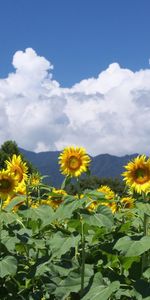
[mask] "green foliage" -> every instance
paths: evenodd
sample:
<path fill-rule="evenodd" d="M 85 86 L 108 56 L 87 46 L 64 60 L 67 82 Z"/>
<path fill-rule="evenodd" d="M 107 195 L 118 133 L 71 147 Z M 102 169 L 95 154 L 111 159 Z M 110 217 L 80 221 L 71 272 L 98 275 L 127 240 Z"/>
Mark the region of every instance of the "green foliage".
<path fill-rule="evenodd" d="M 150 300 L 150 262 L 149 258 L 150 246 L 150 235 L 145 232 L 145 220 L 150 221 L 150 202 L 145 203 L 142 199 L 138 200 L 136 206 L 132 209 L 126 209 L 122 207 L 118 196 L 112 201 L 116 201 L 118 209 L 114 215 L 110 208 L 103 204 L 106 200 L 104 194 L 92 189 L 85 190 L 82 198 L 80 198 L 80 192 L 78 189 L 78 196 L 68 195 L 64 196 L 63 201 L 56 210 L 52 209 L 49 205 L 42 205 L 39 193 L 44 189 L 44 194 L 40 193 L 45 200 L 55 194 L 49 186 L 40 185 L 37 195 L 35 194 L 33 202 L 40 205 L 35 208 L 29 200 L 31 195 L 23 196 L 19 195 L 12 199 L 10 203 L 4 209 L 0 208 L 0 299 L 5 300 L 9 299 L 22 300 L 76 300 L 80 299 L 87 300 L 143 300 Z M 96 210 L 88 211 L 89 199 L 91 203 L 98 202 L 101 204 Z"/>
<path fill-rule="evenodd" d="M 12 276 L 16 274 L 17 268 L 17 261 L 15 257 L 11 256 L 5 256 L 0 262 L 0 278 L 5 278 L 3 277 L 10 275 L 8 276 Z"/>
<path fill-rule="evenodd" d="M 150 276 L 150 266 L 143 271 L 141 266 L 142 262 L 143 253 L 147 253 L 150 248 L 150 236 L 142 237 L 143 229 L 140 222 L 135 223 L 135 219 L 141 214 L 138 208 L 132 210 L 129 216 L 129 210 L 117 212 L 114 217 L 108 207 L 102 206 L 94 213 L 90 213 L 86 210 L 87 196 L 92 194 L 94 199 L 98 198 L 98 193 L 93 191 L 91 192 L 87 191 L 83 199 L 76 199 L 72 196 L 66 196 L 64 203 L 55 211 L 48 206 L 42 205 L 38 208 L 24 208 L 15 213 L 10 210 L 23 199 L 19 197 L 14 198 L 13 202 L 7 211 L 1 211 L 0 216 L 0 250 L 1 254 L 0 267 L 0 287 L 2 300 L 11 299 L 59 299 L 74 300 L 72 299 L 95 300 L 103 299 L 114 300 L 143 299 L 148 300 L 150 296 L 149 284 Z M 83 260 L 84 262 L 84 285 L 81 291 L 81 281 Z M 143 208 L 150 205 L 142 203 Z M 140 279 L 140 288 L 138 283 Z M 122 226 L 128 224 L 128 226 Z"/>
<path fill-rule="evenodd" d="M 1 145 L 0 152 L 0 169 L 2 169 L 6 167 L 5 162 L 7 160 L 13 156 L 13 154 L 20 155 L 21 155 L 23 161 L 26 162 L 27 166 L 28 166 L 28 170 L 29 174 L 30 174 L 36 171 L 36 169 L 30 162 L 26 160 L 22 153 L 20 151 L 15 141 L 12 141 L 10 140 L 5 142 Z"/>
<path fill-rule="evenodd" d="M 6 141 L 2 146 L 1 144 L 0 153 L 0 168 L 5 168 L 5 161 L 12 157 L 13 154 L 19 155 L 20 154 L 19 151 L 18 147 L 15 141 Z"/>
<path fill-rule="evenodd" d="M 80 179 L 79 180 L 80 190 L 83 191 L 87 189 L 91 189 L 93 190 L 98 188 L 102 185 L 106 185 L 110 187 L 116 194 L 121 195 L 125 194 L 125 185 L 123 181 L 120 180 L 122 179 L 116 178 L 100 178 L 96 176 L 87 176 Z M 76 194 L 77 192 L 77 186 L 73 183 L 75 182 L 72 182 L 67 185 L 66 189 L 69 194 Z"/>

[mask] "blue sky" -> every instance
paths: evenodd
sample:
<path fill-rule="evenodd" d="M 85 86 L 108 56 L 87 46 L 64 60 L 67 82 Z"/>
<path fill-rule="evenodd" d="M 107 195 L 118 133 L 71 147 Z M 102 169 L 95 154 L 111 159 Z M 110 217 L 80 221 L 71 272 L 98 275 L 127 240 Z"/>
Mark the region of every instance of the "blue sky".
<path fill-rule="evenodd" d="M 114 62 L 118 62 L 122 67 L 131 69 L 133 71 L 149 67 L 150 47 L 149 37 L 150 23 L 150 0 L 49 0 L 0 0 L 0 77 L 6 77 L 9 72 L 13 70 L 11 63 L 14 53 L 19 50 L 24 50 L 29 47 L 33 48 L 38 54 L 43 56 L 54 64 L 53 76 L 63 86 L 68 87 L 78 82 L 82 79 L 96 76 L 103 70 L 107 68 L 110 63 Z"/>
<path fill-rule="evenodd" d="M 15 140 L 20 147 L 37 152 L 52 150 L 60 150 L 69 145 L 84 146 L 91 155 L 106 153 L 120 156 L 126 154 L 138 153 L 150 155 L 150 72 L 150 44 L 149 40 L 150 24 L 150 0 L 0 0 L 0 144 L 7 140 Z"/>

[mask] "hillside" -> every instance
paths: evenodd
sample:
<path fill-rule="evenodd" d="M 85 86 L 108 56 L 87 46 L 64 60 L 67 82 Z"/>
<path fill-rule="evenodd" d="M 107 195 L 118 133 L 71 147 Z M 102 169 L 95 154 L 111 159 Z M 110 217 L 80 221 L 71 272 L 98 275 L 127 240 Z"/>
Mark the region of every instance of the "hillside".
<path fill-rule="evenodd" d="M 52 151 L 36 153 L 22 149 L 20 147 L 20 150 L 27 159 L 40 171 L 42 175 L 47 175 L 49 176 L 47 180 L 47 181 L 50 185 L 59 186 L 60 186 L 62 182 L 64 177 L 60 174 L 59 169 L 58 161 L 58 157 L 60 153 L 59 151 Z M 123 166 L 127 164 L 127 162 L 139 154 L 126 155 L 121 157 L 119 157 L 107 154 L 101 154 L 94 157 L 91 157 L 92 161 L 91 166 L 91 175 L 95 175 L 99 177 L 112 177 L 110 178 L 120 177 L 121 179 L 121 174 L 124 170 Z"/>

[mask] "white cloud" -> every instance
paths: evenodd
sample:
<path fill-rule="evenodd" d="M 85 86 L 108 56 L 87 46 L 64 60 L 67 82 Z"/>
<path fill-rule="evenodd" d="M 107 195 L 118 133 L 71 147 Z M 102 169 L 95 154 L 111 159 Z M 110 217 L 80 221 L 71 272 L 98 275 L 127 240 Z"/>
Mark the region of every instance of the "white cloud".
<path fill-rule="evenodd" d="M 52 73 L 53 65 L 43 57 L 38 56 L 33 49 L 29 48 L 24 51 L 17 51 L 13 58 L 13 64 L 15 71 L 6 78 L 0 80 L 0 141 L 1 145 L 5 140 L 11 139 L 16 141 L 18 145 L 26 149 L 36 151 L 43 151 L 61 149 L 65 146 L 71 144 L 84 146 L 90 154 L 110 153 L 116 155 L 122 155 L 136 152 L 150 154 L 150 142 L 149 138 L 150 132 L 150 70 L 140 70 L 136 72 L 126 69 L 121 68 L 117 63 L 113 63 L 96 78 L 91 78 L 83 80 L 70 88 L 62 88 L 57 81 L 53 80 Z"/>

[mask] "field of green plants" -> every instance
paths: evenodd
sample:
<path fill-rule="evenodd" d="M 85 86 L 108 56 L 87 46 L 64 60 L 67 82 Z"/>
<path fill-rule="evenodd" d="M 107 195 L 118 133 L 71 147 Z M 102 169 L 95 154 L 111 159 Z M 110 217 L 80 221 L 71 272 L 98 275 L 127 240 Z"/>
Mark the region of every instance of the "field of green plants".
<path fill-rule="evenodd" d="M 5 164 L 5 168 L 0 171 L 0 196 L 1 200 L 0 217 L 0 300 L 43 300 L 47 299 L 54 300 L 121 300 L 133 299 L 142 300 L 150 300 L 150 159 L 143 155 L 136 158 L 127 165 L 123 174 L 123 178 L 126 184 L 126 193 L 122 196 L 114 193 L 109 186 L 104 185 L 95 190 L 89 189 L 81 190 L 79 179 L 82 173 L 88 176 L 90 168 L 90 158 L 86 153 L 85 149 L 80 147 L 66 147 L 59 156 L 60 171 L 64 176 L 64 182 L 59 190 L 43 183 L 42 178 L 38 173 L 28 174 L 28 169 L 26 164 L 19 155 L 13 155 Z M 77 191 L 75 195 L 67 195 L 66 188 L 72 179 Z"/>

